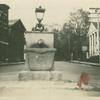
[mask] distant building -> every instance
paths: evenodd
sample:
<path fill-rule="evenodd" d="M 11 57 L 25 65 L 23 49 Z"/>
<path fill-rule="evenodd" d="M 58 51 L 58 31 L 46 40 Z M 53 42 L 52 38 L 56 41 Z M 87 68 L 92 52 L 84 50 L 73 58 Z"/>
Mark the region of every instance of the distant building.
<path fill-rule="evenodd" d="M 13 62 L 18 61 L 23 61 L 24 59 L 24 48 L 25 42 L 24 33 L 26 30 L 23 24 L 20 19 L 16 20 L 10 20 L 9 23 L 9 41 L 8 56 L 8 60 L 12 62 L 13 60 Z"/>
<path fill-rule="evenodd" d="M 0 61 L 4 61 L 7 57 L 7 53 L 8 43 L 8 14 L 9 6 L 4 4 L 0 4 Z"/>
<path fill-rule="evenodd" d="M 99 35 L 98 31 L 97 22 L 91 22 L 88 34 L 89 40 L 89 57 L 96 56 L 100 55 L 99 54 Z"/>

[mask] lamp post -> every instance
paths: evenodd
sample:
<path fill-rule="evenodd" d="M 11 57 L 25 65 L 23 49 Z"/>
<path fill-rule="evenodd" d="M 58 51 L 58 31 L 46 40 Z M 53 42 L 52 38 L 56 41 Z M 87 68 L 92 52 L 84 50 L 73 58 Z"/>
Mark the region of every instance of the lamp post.
<path fill-rule="evenodd" d="M 35 30 L 38 31 L 42 32 L 44 29 L 43 23 L 42 25 L 41 23 L 44 17 L 45 11 L 45 9 L 40 6 L 38 7 L 40 8 L 36 8 L 35 11 L 36 17 L 38 22 L 35 27 Z"/>

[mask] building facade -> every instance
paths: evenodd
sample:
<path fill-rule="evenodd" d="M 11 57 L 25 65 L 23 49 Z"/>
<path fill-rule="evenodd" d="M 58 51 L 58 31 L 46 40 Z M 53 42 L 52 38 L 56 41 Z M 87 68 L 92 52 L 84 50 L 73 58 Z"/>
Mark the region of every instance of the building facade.
<path fill-rule="evenodd" d="M 94 56 L 98 56 L 99 54 L 99 38 L 98 27 L 97 22 L 91 22 L 88 34 L 89 40 L 89 58 Z"/>
<path fill-rule="evenodd" d="M 0 61 L 2 61 L 6 60 L 7 56 L 8 56 L 7 53 L 8 49 L 7 51 L 8 45 L 8 14 L 9 6 L 4 4 L 0 4 Z"/>
<path fill-rule="evenodd" d="M 10 20 L 9 23 L 9 40 L 8 55 L 8 59 L 10 62 L 23 61 L 24 59 L 24 49 L 25 41 L 24 34 L 26 30 L 23 24 L 20 19 L 16 20 Z"/>

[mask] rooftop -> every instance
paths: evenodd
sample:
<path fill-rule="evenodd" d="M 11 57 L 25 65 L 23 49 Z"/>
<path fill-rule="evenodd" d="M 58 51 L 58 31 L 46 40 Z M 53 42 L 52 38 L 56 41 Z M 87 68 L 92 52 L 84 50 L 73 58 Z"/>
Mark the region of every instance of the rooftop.
<path fill-rule="evenodd" d="M 15 24 L 19 19 L 12 19 L 14 20 L 9 20 L 9 25 L 11 26 Z"/>
<path fill-rule="evenodd" d="M 21 28 L 22 26 L 25 31 L 26 29 L 24 25 L 20 19 L 12 19 L 14 20 L 9 20 L 9 23 L 8 23 L 10 27 L 17 25 L 19 25 L 20 23 Z"/>

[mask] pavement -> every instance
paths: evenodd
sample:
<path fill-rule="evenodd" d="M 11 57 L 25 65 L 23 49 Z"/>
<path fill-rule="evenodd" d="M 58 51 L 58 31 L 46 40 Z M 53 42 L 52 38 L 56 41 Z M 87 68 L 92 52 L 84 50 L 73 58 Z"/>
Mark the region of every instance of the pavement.
<path fill-rule="evenodd" d="M 99 79 L 100 73 L 100 67 L 90 66 L 92 65 L 86 64 L 82 64 L 74 62 L 74 63 L 62 61 L 56 61 L 54 64 L 54 70 L 57 71 L 61 71 L 63 75 L 63 80 L 65 80 L 77 82 L 77 81 L 79 77 L 82 72 L 88 72 L 91 80 L 90 81 L 100 84 L 100 77 Z M 26 69 L 26 67 L 25 63 L 20 63 L 16 64 L 18 63 L 14 64 L 15 63 L 11 64 L 8 64 L 4 65 L 4 64 L 0 66 L 0 81 L 7 81 L 11 80 L 16 81 L 18 76 L 18 74 L 21 70 L 22 71 Z"/>
<path fill-rule="evenodd" d="M 5 62 L 0 62 L 0 66 L 11 65 L 16 65 L 25 64 L 25 62 L 7 62 L 3 63 Z"/>
<path fill-rule="evenodd" d="M 100 64 L 98 63 L 87 62 L 83 61 L 74 60 L 69 62 L 72 62 L 70 63 L 82 64 L 89 65 L 93 66 L 100 67 Z M 0 63 L 0 66 L 11 65 L 18 65 L 25 64 L 25 62 L 7 62 L 5 63 Z"/>
<path fill-rule="evenodd" d="M 95 100 L 100 100 L 100 85 L 97 86 L 97 84 L 100 84 L 100 77 L 99 79 L 100 72 L 100 68 L 98 67 L 94 67 L 90 65 L 75 63 L 66 62 L 60 61 L 62 62 L 55 62 L 55 70 L 60 71 L 63 73 L 64 79 L 61 81 L 41 81 L 37 80 L 29 81 L 17 81 L 18 72 L 23 70 L 25 68 L 25 64 L 21 64 L 15 65 L 17 64 L 6 65 L 0 66 L 0 100 L 90 100 L 88 99 Z M 90 83 L 93 82 L 97 83 L 95 85 L 89 84 L 88 86 L 84 86 L 84 89 L 79 89 L 77 86 L 77 81 L 79 76 L 81 72 L 82 72 L 85 71 L 89 72 L 89 73 L 91 77 Z"/>
<path fill-rule="evenodd" d="M 78 61 L 74 60 L 70 62 L 73 63 L 82 64 L 94 66 L 96 67 L 100 67 L 100 64 L 98 63 L 87 62 L 83 61 Z"/>
<path fill-rule="evenodd" d="M 82 89 L 82 90 L 77 88 L 76 83 L 71 83 L 59 81 L 60 82 L 56 81 L 12 81 L 14 82 L 10 81 L 5 81 L 7 82 L 0 82 L 0 100 L 90 100 L 88 99 L 95 100 L 100 100 L 100 92 L 95 91 L 88 87 L 89 88 Z"/>
<path fill-rule="evenodd" d="M 83 61 L 74 60 L 69 62 L 72 62 L 70 63 L 82 64 L 89 65 L 93 66 L 100 67 L 100 64 L 98 63 L 87 62 Z M 18 65 L 25 64 L 25 62 L 8 62 L 10 63 L 7 62 L 5 63 L 0 63 L 0 66 L 11 65 Z"/>

